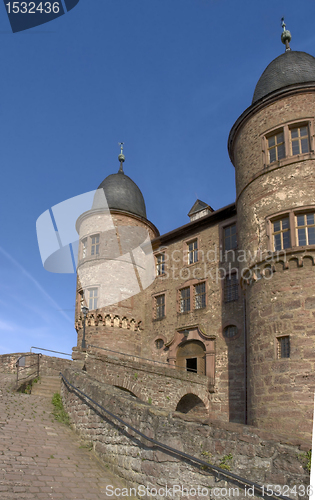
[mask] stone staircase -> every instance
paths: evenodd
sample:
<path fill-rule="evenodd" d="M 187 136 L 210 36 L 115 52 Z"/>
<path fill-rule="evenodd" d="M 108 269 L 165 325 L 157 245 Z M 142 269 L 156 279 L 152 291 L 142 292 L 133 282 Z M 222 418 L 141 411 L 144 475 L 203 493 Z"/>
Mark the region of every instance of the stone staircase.
<path fill-rule="evenodd" d="M 51 398 L 56 392 L 60 394 L 60 384 L 61 386 L 60 378 L 57 376 L 41 376 L 40 380 L 36 383 L 33 384 L 31 392 L 32 395 L 38 395 L 42 396 L 49 397 Z"/>

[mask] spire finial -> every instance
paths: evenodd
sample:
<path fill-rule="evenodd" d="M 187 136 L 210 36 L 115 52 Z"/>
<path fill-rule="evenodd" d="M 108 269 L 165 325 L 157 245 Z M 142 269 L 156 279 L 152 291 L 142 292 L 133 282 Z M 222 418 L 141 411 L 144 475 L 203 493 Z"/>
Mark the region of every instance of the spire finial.
<path fill-rule="evenodd" d="M 125 161 L 125 157 L 123 153 L 123 147 L 124 143 L 123 142 L 119 142 L 118 144 L 120 147 L 121 151 L 119 155 L 118 154 L 118 159 L 120 163 L 120 165 L 119 172 L 124 173 L 123 170 L 123 162 Z"/>
<path fill-rule="evenodd" d="M 284 21 L 284 17 L 282 17 L 281 22 L 281 26 L 282 24 L 283 31 L 281 35 L 281 40 L 284 45 L 285 43 L 286 49 L 286 51 L 290 51 L 291 49 L 289 43 L 291 40 L 291 35 L 290 31 L 286 30 L 286 25 Z"/>

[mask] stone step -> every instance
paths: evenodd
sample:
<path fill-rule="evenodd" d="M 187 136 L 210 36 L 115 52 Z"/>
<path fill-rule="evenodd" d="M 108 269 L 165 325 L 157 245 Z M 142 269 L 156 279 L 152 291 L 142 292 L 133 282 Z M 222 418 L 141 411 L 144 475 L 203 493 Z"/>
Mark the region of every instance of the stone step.
<path fill-rule="evenodd" d="M 41 377 L 39 381 L 37 383 L 33 384 L 31 392 L 34 395 L 39 395 L 48 397 L 52 397 L 54 393 L 59 392 L 60 392 L 60 378 L 58 377 L 46 376 L 48 377 Z"/>

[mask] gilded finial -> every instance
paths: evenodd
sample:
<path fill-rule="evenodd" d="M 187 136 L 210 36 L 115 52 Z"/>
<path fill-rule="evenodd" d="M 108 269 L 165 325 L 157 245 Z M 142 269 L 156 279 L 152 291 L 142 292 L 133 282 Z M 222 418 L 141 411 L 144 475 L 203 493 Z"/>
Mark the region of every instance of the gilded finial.
<path fill-rule="evenodd" d="M 291 49 L 289 43 L 291 40 L 291 34 L 289 30 L 286 30 L 286 25 L 284 21 L 284 17 L 282 17 L 281 22 L 281 26 L 282 24 L 283 31 L 281 35 L 281 39 L 282 43 L 286 46 L 286 51 L 290 51 Z"/>
<path fill-rule="evenodd" d="M 120 147 L 121 151 L 119 155 L 118 154 L 118 159 L 120 163 L 120 165 L 119 172 L 124 173 L 123 170 L 123 162 L 125 161 L 125 157 L 123 153 L 123 147 L 124 143 L 123 142 L 119 142 L 121 143 L 118 143 Z"/>

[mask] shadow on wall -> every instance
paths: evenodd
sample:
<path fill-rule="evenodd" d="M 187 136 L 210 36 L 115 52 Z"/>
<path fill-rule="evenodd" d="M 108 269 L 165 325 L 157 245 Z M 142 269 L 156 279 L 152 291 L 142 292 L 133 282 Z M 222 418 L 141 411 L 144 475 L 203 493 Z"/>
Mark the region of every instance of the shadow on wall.
<path fill-rule="evenodd" d="M 176 407 L 176 411 L 186 414 L 193 415 L 205 412 L 207 412 L 206 408 L 202 400 L 197 396 L 191 393 L 189 393 L 182 397 L 178 403 Z"/>

